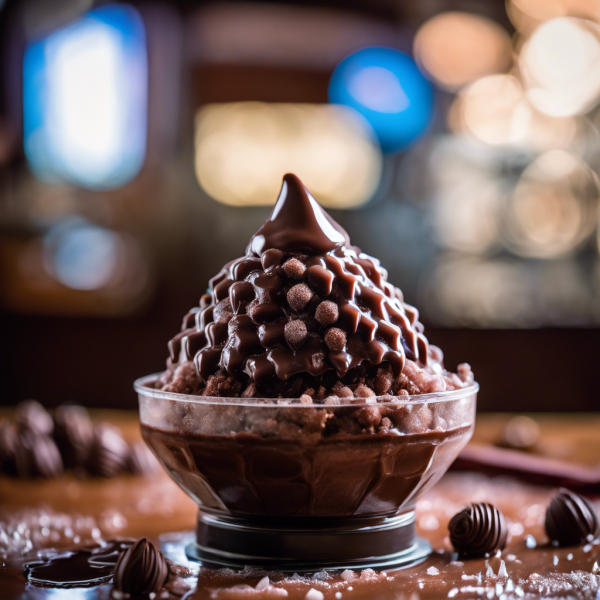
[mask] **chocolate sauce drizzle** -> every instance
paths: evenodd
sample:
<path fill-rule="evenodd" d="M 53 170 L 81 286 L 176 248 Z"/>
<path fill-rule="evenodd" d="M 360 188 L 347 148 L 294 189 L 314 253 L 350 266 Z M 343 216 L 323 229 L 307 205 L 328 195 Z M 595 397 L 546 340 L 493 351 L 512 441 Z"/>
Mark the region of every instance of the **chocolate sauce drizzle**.
<path fill-rule="evenodd" d="M 387 282 L 387 274 L 378 261 L 350 245 L 348 235 L 318 204 L 295 175 L 288 174 L 284 178 L 280 195 L 270 218 L 251 239 L 246 255 L 229 263 L 210 282 L 208 296 L 185 316 L 181 332 L 169 342 L 170 358 L 173 366 L 192 359 L 203 382 L 220 369 L 230 375 L 260 383 L 276 378 L 284 381 L 300 372 L 316 377 L 333 368 L 340 378 L 362 363 L 369 365 L 389 363 L 395 376 L 401 375 L 406 357 L 427 364 L 429 349 L 416 309 L 404 303 L 401 291 Z M 320 321 L 318 309 L 326 300 L 338 306 L 338 315 L 335 323 Z M 290 322 L 299 320 L 305 324 L 286 327 Z M 331 324 L 338 330 L 327 337 Z"/>
<path fill-rule="evenodd" d="M 119 555 L 131 546 L 134 540 L 112 540 L 101 546 L 89 547 L 63 553 L 46 560 L 29 563 L 25 565 L 25 575 L 30 583 L 44 587 L 57 587 L 66 588 L 95 586 L 108 581 L 112 578 Z"/>

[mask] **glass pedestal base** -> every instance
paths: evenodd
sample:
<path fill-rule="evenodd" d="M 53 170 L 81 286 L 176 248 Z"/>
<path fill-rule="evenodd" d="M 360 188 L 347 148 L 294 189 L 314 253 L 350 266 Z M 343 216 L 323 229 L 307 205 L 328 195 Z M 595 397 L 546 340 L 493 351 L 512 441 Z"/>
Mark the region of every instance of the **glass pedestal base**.
<path fill-rule="evenodd" d="M 200 512 L 196 534 L 196 542 L 187 546 L 186 553 L 189 559 L 201 562 L 203 566 L 218 568 L 226 567 L 240 569 L 250 565 L 271 570 L 294 573 L 316 572 L 321 570 L 356 569 L 372 568 L 390 570 L 414 565 L 425 560 L 432 550 L 427 541 L 416 536 L 415 517 L 414 510 L 394 517 L 377 519 L 288 519 L 279 521 L 269 520 L 225 519 Z"/>

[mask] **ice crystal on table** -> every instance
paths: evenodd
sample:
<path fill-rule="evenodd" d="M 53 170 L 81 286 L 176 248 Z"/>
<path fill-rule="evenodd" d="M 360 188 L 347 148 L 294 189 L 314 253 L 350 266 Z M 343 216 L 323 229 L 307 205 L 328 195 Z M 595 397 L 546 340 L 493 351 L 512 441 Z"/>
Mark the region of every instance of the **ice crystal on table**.
<path fill-rule="evenodd" d="M 313 588 L 311 588 L 306 594 L 304 598 L 304 600 L 324 600 L 324 594 L 320 591 Z"/>
<path fill-rule="evenodd" d="M 434 576 L 439 574 L 439 570 L 436 567 L 432 566 L 427 569 L 427 574 L 430 575 Z"/>
<path fill-rule="evenodd" d="M 536 548 L 537 546 L 537 542 L 533 536 L 532 535 L 528 535 L 526 539 L 526 546 L 531 549 Z"/>
<path fill-rule="evenodd" d="M 503 578 L 508 578 L 508 573 L 506 567 L 505 561 L 501 559 L 501 563 L 498 572 L 498 577 Z"/>
<path fill-rule="evenodd" d="M 341 573 L 341 577 L 344 581 L 348 582 L 353 580 L 356 576 L 356 574 L 351 570 L 346 569 Z"/>

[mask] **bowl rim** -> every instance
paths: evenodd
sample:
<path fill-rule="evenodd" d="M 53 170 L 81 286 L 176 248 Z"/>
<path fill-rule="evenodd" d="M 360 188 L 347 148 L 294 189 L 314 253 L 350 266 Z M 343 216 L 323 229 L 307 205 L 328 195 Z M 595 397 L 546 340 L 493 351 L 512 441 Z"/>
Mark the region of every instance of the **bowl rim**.
<path fill-rule="evenodd" d="M 223 397 L 201 396 L 164 391 L 149 387 L 148 384 L 157 380 L 164 372 L 159 372 L 136 379 L 134 383 L 134 388 L 138 395 L 157 399 L 208 405 L 259 407 L 320 408 L 328 408 L 335 409 L 343 407 L 371 406 L 375 404 L 379 406 L 394 405 L 398 403 L 387 401 L 379 401 L 380 398 L 387 398 L 387 396 L 345 399 L 338 404 L 332 405 L 318 404 L 303 404 L 298 402 L 298 398 L 245 398 Z M 395 396 L 404 402 L 415 404 L 431 404 L 465 399 L 476 395 L 479 389 L 479 385 L 476 381 L 470 386 L 454 390 L 449 390 L 424 394 Z"/>

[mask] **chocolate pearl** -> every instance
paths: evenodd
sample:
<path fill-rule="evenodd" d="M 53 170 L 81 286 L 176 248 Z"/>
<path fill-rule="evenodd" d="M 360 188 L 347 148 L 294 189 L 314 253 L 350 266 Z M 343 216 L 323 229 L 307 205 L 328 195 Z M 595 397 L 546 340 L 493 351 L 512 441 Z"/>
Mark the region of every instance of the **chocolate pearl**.
<path fill-rule="evenodd" d="M 548 536 L 553 542 L 557 542 L 560 546 L 573 546 L 582 544 L 595 538 L 600 533 L 598 518 L 593 507 L 586 498 L 562 487 L 557 494 L 552 498 L 547 509 L 545 519 L 545 529 Z"/>
<path fill-rule="evenodd" d="M 40 403 L 34 400 L 29 400 L 20 403 L 16 408 L 15 417 L 15 423 L 18 430 L 31 430 L 39 434 L 46 435 L 50 435 L 53 430 L 53 421 L 50 415 Z"/>
<path fill-rule="evenodd" d="M 169 574 L 169 567 L 164 557 L 156 545 L 145 538 L 141 538 L 120 555 L 115 566 L 113 581 L 114 588 L 132 596 L 146 596 L 153 593 L 158 594 L 168 580 Z"/>
<path fill-rule="evenodd" d="M 296 284 L 287 292 L 287 299 L 290 306 L 295 312 L 300 312 L 313 297 L 313 293 L 309 287 L 305 284 Z"/>
<path fill-rule="evenodd" d="M 479 556 L 494 553 L 505 548 L 508 531 L 504 516 L 497 508 L 488 503 L 479 503 L 470 505 L 452 518 L 449 524 L 450 539 L 455 549 L 463 556 Z"/>
<path fill-rule="evenodd" d="M 298 349 L 305 343 L 307 336 L 307 329 L 305 323 L 300 320 L 293 320 L 286 323 L 284 330 L 284 337 L 289 346 L 293 349 Z"/>
<path fill-rule="evenodd" d="M 322 326 L 326 327 L 333 324 L 338 320 L 339 314 L 339 310 L 337 304 L 329 300 L 327 300 L 320 303 L 317 307 L 315 314 L 315 318 Z"/>
<path fill-rule="evenodd" d="M 306 267 L 301 261 L 296 258 L 291 258 L 284 263 L 282 267 L 283 272 L 288 278 L 297 280 L 302 278 L 306 271 Z"/>
<path fill-rule="evenodd" d="M 342 351 L 345 346 L 347 337 L 345 332 L 341 329 L 333 327 L 328 330 L 325 335 L 324 340 L 328 348 L 333 351 Z"/>

